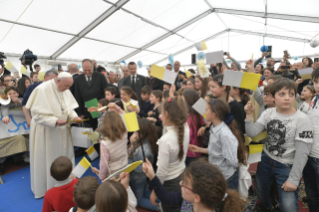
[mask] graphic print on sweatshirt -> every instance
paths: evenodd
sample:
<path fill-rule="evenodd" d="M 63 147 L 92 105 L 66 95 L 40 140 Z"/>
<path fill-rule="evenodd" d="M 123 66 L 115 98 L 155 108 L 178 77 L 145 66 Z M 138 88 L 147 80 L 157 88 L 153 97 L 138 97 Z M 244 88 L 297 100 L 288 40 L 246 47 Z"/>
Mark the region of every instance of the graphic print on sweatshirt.
<path fill-rule="evenodd" d="M 286 133 L 290 130 L 287 127 L 290 121 L 291 124 L 291 120 L 285 120 L 284 122 L 288 122 L 287 123 L 283 123 L 283 121 L 279 120 L 278 119 L 274 119 L 270 121 L 269 121 L 267 125 L 268 140 L 265 144 L 266 150 L 272 155 L 276 157 L 282 158 L 282 155 L 286 152 L 287 148 L 286 143 Z"/>

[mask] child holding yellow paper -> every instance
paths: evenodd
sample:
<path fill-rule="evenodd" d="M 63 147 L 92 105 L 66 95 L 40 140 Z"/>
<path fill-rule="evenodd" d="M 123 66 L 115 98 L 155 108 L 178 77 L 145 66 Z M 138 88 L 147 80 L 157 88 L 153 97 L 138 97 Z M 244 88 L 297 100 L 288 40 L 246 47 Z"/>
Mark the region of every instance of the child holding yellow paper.
<path fill-rule="evenodd" d="M 120 90 L 120 93 L 124 108 L 124 109 L 126 113 L 131 112 L 135 112 L 138 114 L 140 111 L 138 100 L 138 98 L 137 96 L 131 88 L 127 86 L 123 86 Z"/>
<path fill-rule="evenodd" d="M 100 131 L 103 138 L 100 142 L 100 171 L 93 167 L 93 171 L 99 174 L 100 179 L 103 180 L 109 176 L 112 173 L 124 167 L 128 164 L 127 143 L 127 133 L 126 128 L 123 122 L 121 117 L 118 113 L 110 111 L 105 114 L 101 127 Z"/>
<path fill-rule="evenodd" d="M 154 160 L 157 156 L 158 148 L 156 144 L 157 139 L 157 135 L 155 126 L 150 123 L 147 119 L 139 119 L 138 122 L 140 130 L 140 138 L 138 132 L 134 132 L 130 138 L 130 146 L 128 150 L 129 156 L 128 161 L 129 159 L 129 164 L 139 161 L 143 160 L 143 150 L 144 149 L 145 158 L 149 160 L 154 165 Z M 136 197 L 138 202 L 138 206 L 144 208 L 152 210 L 158 211 L 158 207 L 151 204 L 150 199 L 151 191 L 148 189 L 147 180 L 145 175 L 142 169 L 142 164 L 135 169 L 131 172 L 130 177 L 130 183 L 132 190 Z M 143 145 L 143 149 L 142 148 L 141 145 Z"/>

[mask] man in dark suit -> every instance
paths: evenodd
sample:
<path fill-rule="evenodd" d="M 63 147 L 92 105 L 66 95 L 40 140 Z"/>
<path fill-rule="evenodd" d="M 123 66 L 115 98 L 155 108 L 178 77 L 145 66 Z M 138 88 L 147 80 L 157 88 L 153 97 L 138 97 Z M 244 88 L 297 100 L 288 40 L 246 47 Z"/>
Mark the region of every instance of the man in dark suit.
<path fill-rule="evenodd" d="M 75 90 L 74 96 L 77 101 L 79 106 L 76 110 L 77 113 L 80 118 L 85 119 L 89 118 L 90 120 L 84 123 L 88 127 L 92 127 L 94 131 L 97 127 L 97 119 L 93 119 L 85 106 L 85 102 L 86 102 L 95 98 L 99 100 L 105 97 L 104 90 L 108 85 L 106 79 L 102 74 L 97 72 L 93 72 L 94 68 L 94 65 L 92 61 L 88 59 L 82 60 L 82 66 L 84 74 L 77 76 L 74 80 L 74 92 Z"/>
<path fill-rule="evenodd" d="M 175 61 L 174 66 L 174 72 L 178 74 L 175 81 L 176 90 L 179 90 L 181 87 L 181 83 L 185 78 L 186 80 L 186 75 L 185 73 L 180 71 L 180 66 L 181 66 L 179 61 Z"/>
<path fill-rule="evenodd" d="M 151 70 L 151 66 L 148 68 L 148 72 L 150 77 L 148 79 L 147 77 L 147 82 L 149 86 L 150 86 L 152 90 L 161 90 L 161 91 L 163 90 L 163 86 L 164 82 L 162 80 L 155 78 L 151 76 L 150 75 Z"/>
<path fill-rule="evenodd" d="M 75 78 L 80 75 L 78 74 L 79 70 L 79 69 L 77 65 L 75 64 L 71 64 L 69 65 L 68 66 L 68 72 L 72 75 L 73 79 L 74 82 L 75 80 Z M 70 90 L 74 97 L 75 88 L 74 87 L 74 83 L 73 83 L 69 90 Z"/>
<path fill-rule="evenodd" d="M 141 101 L 141 90 L 146 84 L 147 86 L 147 81 L 145 77 L 137 74 L 137 68 L 135 62 L 130 62 L 128 65 L 129 73 L 130 71 L 130 76 L 124 78 L 123 82 L 123 86 L 127 86 L 131 87 L 138 97 L 139 101 Z"/>

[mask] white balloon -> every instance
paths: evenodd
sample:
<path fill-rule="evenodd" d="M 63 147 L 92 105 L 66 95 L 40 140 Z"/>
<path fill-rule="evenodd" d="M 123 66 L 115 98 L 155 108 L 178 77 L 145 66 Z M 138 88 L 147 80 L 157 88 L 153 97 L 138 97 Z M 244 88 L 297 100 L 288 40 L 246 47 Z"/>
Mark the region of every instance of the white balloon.
<path fill-rule="evenodd" d="M 312 48 L 315 48 L 319 46 L 319 40 L 313 40 L 309 43 Z"/>

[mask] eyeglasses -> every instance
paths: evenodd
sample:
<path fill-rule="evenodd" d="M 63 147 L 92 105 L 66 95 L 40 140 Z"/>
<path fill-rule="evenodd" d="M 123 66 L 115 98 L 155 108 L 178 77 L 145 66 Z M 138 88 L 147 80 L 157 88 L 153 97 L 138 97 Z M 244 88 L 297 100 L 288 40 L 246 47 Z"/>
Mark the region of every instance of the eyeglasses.
<path fill-rule="evenodd" d="M 15 81 L 12 79 L 10 80 L 6 80 L 3 82 L 6 82 Z"/>
<path fill-rule="evenodd" d="M 183 180 L 181 181 L 180 182 L 180 186 L 186 188 L 188 190 L 192 191 L 193 193 L 193 190 L 187 187 L 183 184 Z"/>

